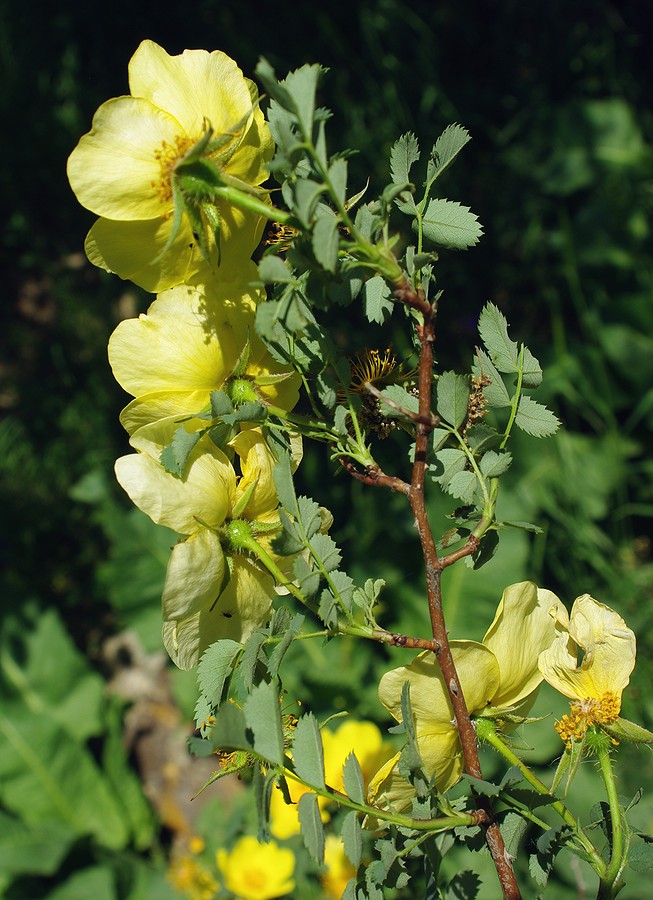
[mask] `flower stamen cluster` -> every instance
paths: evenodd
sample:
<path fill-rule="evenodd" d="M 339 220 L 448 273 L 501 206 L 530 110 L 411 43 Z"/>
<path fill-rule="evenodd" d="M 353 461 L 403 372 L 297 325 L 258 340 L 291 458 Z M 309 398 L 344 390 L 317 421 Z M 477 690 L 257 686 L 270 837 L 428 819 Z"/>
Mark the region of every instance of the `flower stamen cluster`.
<path fill-rule="evenodd" d="M 599 698 L 587 698 L 570 704 L 571 712 L 563 716 L 555 724 L 555 728 L 566 745 L 570 750 L 572 741 L 581 741 L 590 726 L 610 724 L 617 720 L 621 706 L 620 697 L 613 691 L 607 691 Z M 617 744 L 616 740 L 612 741 Z"/>

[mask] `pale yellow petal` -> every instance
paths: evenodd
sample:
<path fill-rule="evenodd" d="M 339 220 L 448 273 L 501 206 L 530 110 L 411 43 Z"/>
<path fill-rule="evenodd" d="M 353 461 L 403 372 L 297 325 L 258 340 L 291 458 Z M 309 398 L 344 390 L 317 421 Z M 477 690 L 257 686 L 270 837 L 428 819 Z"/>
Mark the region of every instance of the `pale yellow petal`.
<path fill-rule="evenodd" d="M 162 598 L 163 614 L 164 620 L 184 620 L 198 613 L 203 609 L 209 609 L 219 595 L 225 576 L 225 560 L 220 541 L 216 534 L 203 527 L 185 541 L 174 546 L 168 564 Z"/>
<path fill-rule="evenodd" d="M 418 726 L 430 727 L 451 724 L 453 713 L 436 655 L 429 651 L 424 651 L 408 666 L 398 668 L 387 673 L 382 677 L 379 687 L 379 698 L 397 721 L 401 721 L 401 696 L 403 684 L 408 681 L 410 685 L 410 696 L 413 713 Z M 500 682 L 499 665 L 493 653 L 482 644 L 470 641 L 451 641 L 452 654 L 469 711 L 473 713 L 483 709 L 497 692 Z"/>
<path fill-rule="evenodd" d="M 334 731 L 327 729 L 322 730 L 325 764 L 325 777 L 328 784 L 338 790 L 343 790 L 343 766 L 348 756 L 354 752 L 360 765 L 364 780 L 368 782 L 382 761 L 381 757 L 387 758 L 380 729 L 373 722 L 346 720 Z"/>
<path fill-rule="evenodd" d="M 185 671 L 193 669 L 199 662 L 201 655 L 199 651 L 199 613 L 181 623 L 175 620 L 164 622 L 162 629 L 162 637 L 163 643 L 173 663 L 179 668 Z"/>
<path fill-rule="evenodd" d="M 454 727 L 416 733 L 418 747 L 425 773 L 434 779 L 437 789 L 444 793 L 457 783 L 463 770 L 462 750 Z M 400 775 L 398 766 L 400 754 L 396 754 L 393 758 L 386 762 L 372 779 L 368 793 L 369 799 L 376 805 L 402 813 L 410 812 L 415 791 L 408 781 Z"/>
<path fill-rule="evenodd" d="M 218 640 L 229 639 L 244 643 L 256 629 L 269 621 L 275 596 L 273 579 L 268 574 L 261 572 L 247 557 L 233 557 L 231 576 L 225 590 L 198 613 L 182 621 L 169 621 L 164 623 L 163 636 L 166 649 L 177 666 L 184 669 L 189 669 L 196 665 L 207 647 Z"/>
<path fill-rule="evenodd" d="M 236 363 L 249 335 L 254 331 L 254 299 L 245 282 L 210 287 L 181 285 L 160 294 L 145 314 L 136 319 L 123 320 L 114 331 L 109 342 L 109 359 L 114 375 L 123 388 L 135 397 L 158 392 L 205 391 L 208 404 L 210 391 L 220 389 Z M 248 265 L 245 272 L 252 272 Z"/>
<path fill-rule="evenodd" d="M 499 604 L 495 618 L 482 641 L 494 654 L 499 664 L 500 674 L 500 687 L 490 703 L 494 707 L 507 707 L 514 706 L 533 693 L 543 680 L 538 665 L 539 653 L 551 646 L 562 626 L 566 627 L 568 619 L 565 607 L 552 592 L 537 588 L 533 582 L 522 582 L 506 588 Z"/>
<path fill-rule="evenodd" d="M 143 394 L 126 406 L 120 414 L 120 422 L 130 435 L 142 428 L 152 423 L 170 418 L 176 422 L 194 412 L 198 413 L 207 408 L 207 393 L 205 389 L 196 391 L 162 391 Z M 194 425 L 206 427 L 206 421 L 194 420 Z"/>
<path fill-rule="evenodd" d="M 236 502 L 251 489 L 251 484 L 256 485 L 242 516 L 251 520 L 259 519 L 277 508 L 278 498 L 272 475 L 275 461 L 262 434 L 259 429 L 249 429 L 239 433 L 230 443 L 240 458 L 242 475 L 236 491 Z"/>
<path fill-rule="evenodd" d="M 172 208 L 171 193 L 167 200 L 162 199 L 159 189 L 162 176 L 161 162 L 155 154 L 167 145 L 174 145 L 177 138 L 184 134 L 176 118 L 144 99 L 124 96 L 109 100 L 101 105 L 94 116 L 91 131 L 82 137 L 68 160 L 67 171 L 71 186 L 81 204 L 98 215 L 113 220 L 149 220 L 162 216 Z"/>
<path fill-rule="evenodd" d="M 167 472 L 157 460 L 144 453 L 127 455 L 117 460 L 115 467 L 117 479 L 135 504 L 155 522 L 164 525 L 181 534 L 193 534 L 202 527 L 199 520 L 213 527 L 222 525 L 230 509 L 233 489 L 233 470 L 225 456 L 216 448 L 210 452 L 201 452 L 197 449 L 191 454 L 183 479 Z"/>
<path fill-rule="evenodd" d="M 619 696 L 628 683 L 635 664 L 636 650 L 635 635 L 620 615 L 610 608 L 586 594 L 576 599 L 571 611 L 568 639 L 562 636 L 551 648 L 540 655 L 539 664 L 544 677 L 553 687 L 571 699 L 599 699 L 607 692 L 613 692 Z M 582 661 L 579 667 L 576 646 L 582 650 Z"/>
<path fill-rule="evenodd" d="M 247 83 L 235 61 L 221 51 L 185 50 L 181 55 L 171 56 L 153 41 L 145 40 L 140 44 L 129 64 L 129 83 L 132 96 L 145 98 L 158 107 L 172 114 L 182 125 L 189 135 L 201 137 L 206 119 L 217 134 L 225 133 L 246 114 L 252 105 Z"/>
<path fill-rule="evenodd" d="M 228 638 L 240 642 L 246 641 L 257 628 L 267 624 L 272 612 L 272 605 L 275 598 L 274 581 L 270 575 L 261 571 L 248 557 L 234 556 L 232 560 L 232 569 L 229 581 L 213 608 L 203 610 L 200 615 L 199 630 L 200 652 L 216 640 Z"/>
<path fill-rule="evenodd" d="M 189 224 L 183 216 L 179 232 L 166 253 L 156 262 L 167 245 L 172 231 L 173 219 L 169 217 L 127 222 L 101 218 L 91 228 L 85 241 L 85 251 L 91 263 L 124 279 L 130 280 L 150 292 L 162 291 L 179 284 L 190 282 L 209 270 L 198 249 Z"/>

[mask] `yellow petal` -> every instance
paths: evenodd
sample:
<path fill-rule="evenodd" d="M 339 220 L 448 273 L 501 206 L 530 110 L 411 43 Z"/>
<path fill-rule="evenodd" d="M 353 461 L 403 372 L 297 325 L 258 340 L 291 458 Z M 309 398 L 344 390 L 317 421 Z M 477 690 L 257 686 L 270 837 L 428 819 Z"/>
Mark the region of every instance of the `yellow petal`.
<path fill-rule="evenodd" d="M 100 106 L 93 119 L 91 131 L 82 137 L 69 158 L 67 170 L 71 186 L 81 204 L 96 214 L 112 220 L 147 220 L 159 217 L 172 209 L 172 198 L 163 199 L 159 191 L 162 175 L 161 163 L 155 154 L 167 145 L 174 145 L 176 140 L 183 135 L 183 129 L 174 117 L 141 98 L 123 96 L 109 100 Z"/>
<path fill-rule="evenodd" d="M 140 396 L 125 407 L 120 414 L 120 422 L 128 433 L 132 434 L 154 422 L 163 421 L 171 418 L 176 423 L 193 411 L 199 413 L 207 407 L 207 393 L 205 389 L 196 391 L 164 391 L 148 393 Z M 206 420 L 193 420 L 193 424 L 199 427 L 206 427 Z M 187 430 L 196 430 L 195 427 Z"/>
<path fill-rule="evenodd" d="M 242 516 L 251 520 L 258 519 L 276 509 L 278 505 L 278 499 L 272 475 L 275 461 L 262 434 L 259 429 L 249 429 L 239 433 L 230 443 L 240 458 L 242 475 L 236 491 L 236 502 L 250 490 L 252 484 L 256 485 Z"/>
<path fill-rule="evenodd" d="M 184 620 L 205 608 L 210 608 L 219 594 L 225 576 L 225 560 L 219 539 L 216 534 L 207 529 L 203 528 L 185 541 L 174 546 L 168 565 L 162 599 L 163 613 L 164 620 Z"/>
<path fill-rule="evenodd" d="M 208 268 L 198 249 L 189 224 L 184 216 L 178 234 L 163 257 L 154 263 L 168 243 L 174 221 L 170 217 L 126 222 L 101 218 L 91 228 L 85 241 L 85 251 L 91 263 L 124 279 L 130 280 L 150 292 L 162 291 L 179 284 L 191 282 Z"/>
<path fill-rule="evenodd" d="M 418 731 L 417 742 L 425 772 L 434 779 L 438 791 L 445 792 L 458 782 L 464 768 L 461 748 L 457 733 L 452 726 L 446 728 Z M 376 805 L 403 813 L 410 811 L 415 794 L 415 790 L 410 783 L 400 775 L 398 766 L 400 754 L 396 755 L 386 762 L 371 780 L 368 794 L 370 801 Z"/>
<path fill-rule="evenodd" d="M 538 667 L 538 657 L 541 652 L 551 646 L 560 629 L 569 623 L 565 607 L 552 592 L 538 588 L 531 582 L 520 582 L 505 589 L 494 619 L 483 640 L 483 644 L 493 652 L 498 662 L 500 671 L 500 686 L 496 695 L 492 698 L 491 705 L 498 708 L 514 706 L 533 693 L 542 681 L 542 676 Z"/>
<path fill-rule="evenodd" d="M 413 713 L 418 726 L 431 727 L 447 726 L 451 728 L 453 713 L 440 668 L 434 653 L 426 651 L 415 658 L 409 666 L 398 668 L 387 673 L 382 677 L 379 687 L 379 698 L 397 721 L 401 721 L 401 696 L 403 684 L 408 681 L 410 685 L 410 696 Z M 499 665 L 493 653 L 482 644 L 470 641 L 452 641 L 450 646 L 469 712 L 473 713 L 483 709 L 497 692 L 499 685 Z"/>
<path fill-rule="evenodd" d="M 343 790 L 343 766 L 348 756 L 354 752 L 360 765 L 364 780 L 368 782 L 375 771 L 388 754 L 384 746 L 380 730 L 373 722 L 347 720 L 334 731 L 324 729 L 322 733 L 325 762 L 325 775 L 327 783 L 338 790 Z"/>
<path fill-rule="evenodd" d="M 600 699 L 608 692 L 612 692 L 619 697 L 628 683 L 635 663 L 636 649 L 635 635 L 618 613 L 586 594 L 576 599 L 571 612 L 568 635 L 562 634 L 550 649 L 544 651 L 539 658 L 539 665 L 544 678 L 557 690 L 572 700 Z M 583 651 L 582 663 L 578 666 L 577 647 Z"/>
<path fill-rule="evenodd" d="M 129 86 L 133 96 L 143 98 L 175 117 L 182 125 L 186 133 L 199 139 L 204 131 L 204 120 L 207 119 L 217 135 L 226 132 L 240 120 L 253 106 L 247 83 L 236 62 L 221 51 L 185 50 L 181 55 L 171 56 L 153 41 L 145 40 L 139 46 L 129 63 Z"/>
<path fill-rule="evenodd" d="M 109 342 L 109 359 L 115 378 L 126 391 L 136 397 L 157 392 L 205 391 L 207 404 L 210 392 L 221 388 L 226 378 L 231 372 L 246 342 L 248 335 L 254 331 L 254 307 L 256 294 L 249 291 L 245 281 L 235 284 L 192 287 L 181 285 L 164 292 L 150 305 L 147 313 L 138 318 L 123 320 L 114 331 Z M 246 272 L 253 273 L 248 264 Z"/>
<path fill-rule="evenodd" d="M 188 669 L 196 665 L 207 647 L 218 640 L 229 639 L 239 642 L 245 642 L 257 628 L 267 623 L 271 614 L 273 600 L 275 596 L 274 582 L 269 574 L 261 572 L 247 557 L 233 557 L 231 577 L 224 591 L 209 603 L 199 612 L 183 620 L 164 621 L 163 633 L 164 643 L 173 661 L 179 668 Z"/>
<path fill-rule="evenodd" d="M 295 855 L 291 849 L 280 847 L 273 842 L 261 845 L 255 837 L 246 836 L 241 838 L 230 852 L 221 849 L 217 851 L 216 859 L 218 867 L 221 871 L 226 888 L 240 900 L 271 900 L 278 897 L 284 896 L 294 890 L 295 883 L 292 878 L 295 866 Z"/>
<path fill-rule="evenodd" d="M 145 453 L 133 454 L 118 459 L 115 465 L 117 479 L 135 504 L 155 522 L 164 525 L 181 534 L 189 535 L 198 531 L 202 526 L 198 520 L 213 527 L 221 526 L 230 510 L 235 484 L 235 475 L 227 457 L 204 438 L 191 453 L 185 474 L 182 478 L 167 472 L 158 461 Z"/>

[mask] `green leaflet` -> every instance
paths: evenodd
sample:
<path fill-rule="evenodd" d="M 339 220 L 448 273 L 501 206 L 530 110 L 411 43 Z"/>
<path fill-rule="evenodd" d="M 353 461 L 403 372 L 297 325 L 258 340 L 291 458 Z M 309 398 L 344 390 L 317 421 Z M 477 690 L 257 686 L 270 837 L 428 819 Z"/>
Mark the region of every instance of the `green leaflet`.
<path fill-rule="evenodd" d="M 472 213 L 468 207 L 461 206 L 458 202 L 441 199 L 431 199 L 422 220 L 422 225 L 424 238 L 432 243 L 450 249 L 465 249 L 476 244 L 483 232 L 482 228 L 476 215 Z M 418 224 L 416 220 L 413 224 L 413 230 L 417 230 Z"/>
<path fill-rule="evenodd" d="M 311 712 L 300 718 L 295 729 L 293 743 L 293 758 L 295 772 L 302 780 L 313 786 L 320 788 L 325 788 L 324 754 L 321 736 L 317 720 Z"/>

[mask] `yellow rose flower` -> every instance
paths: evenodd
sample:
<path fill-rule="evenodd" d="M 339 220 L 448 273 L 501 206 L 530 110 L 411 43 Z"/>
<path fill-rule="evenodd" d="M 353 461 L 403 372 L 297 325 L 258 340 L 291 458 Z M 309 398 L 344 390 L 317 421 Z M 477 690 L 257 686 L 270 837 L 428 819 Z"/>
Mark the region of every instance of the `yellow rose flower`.
<path fill-rule="evenodd" d="M 555 726 L 563 739 L 569 746 L 573 737 L 581 740 L 590 725 L 612 725 L 619 717 L 622 692 L 628 684 L 635 664 L 636 652 L 636 636 L 618 613 L 585 594 L 574 600 L 567 631 L 559 635 L 555 642 L 539 655 L 539 668 L 545 680 L 561 693 L 572 700 L 570 714 L 563 717 Z M 578 662 L 579 650 L 582 651 L 582 662 Z"/>
<path fill-rule="evenodd" d="M 230 851 L 219 849 L 216 855 L 217 865 L 223 876 L 225 887 L 241 900 L 269 900 L 287 895 L 295 888 L 293 877 L 295 866 L 294 853 L 289 849 L 279 847 L 276 843 L 260 844 L 255 837 L 243 836 Z"/>
<path fill-rule="evenodd" d="M 163 641 L 174 663 L 183 670 L 193 668 L 208 645 L 219 639 L 245 640 L 269 618 L 275 593 L 274 579 L 245 554 L 225 558 L 219 530 L 244 500 L 247 506 L 238 510 L 238 517 L 269 524 L 275 523 L 278 502 L 272 481 L 272 457 L 259 430 L 241 432 L 231 443 L 239 457 L 242 474 L 239 480 L 230 461 L 205 434 L 190 454 L 182 478 L 168 472 L 159 463 L 160 450 L 171 438 L 168 421 L 141 428 L 130 441 L 139 452 L 119 458 L 115 467 L 117 479 L 135 504 L 155 522 L 166 526 L 187 538 L 173 548 L 167 570 L 162 600 L 163 612 Z"/>
<path fill-rule="evenodd" d="M 347 719 L 333 731 L 325 727 L 321 732 L 324 749 L 325 769 L 325 781 L 331 787 L 340 791 L 344 791 L 343 767 L 348 756 L 354 752 L 361 768 L 365 785 L 367 785 L 381 763 L 387 759 L 391 752 L 383 742 L 382 734 L 377 726 L 372 722 L 351 720 Z"/>
<path fill-rule="evenodd" d="M 328 786 L 340 791 L 344 791 L 343 766 L 350 753 L 354 752 L 360 764 L 365 786 L 378 767 L 389 755 L 388 747 L 383 742 L 381 733 L 375 723 L 347 720 L 333 732 L 327 726 L 321 732 L 324 753 L 325 781 Z M 300 833 L 300 829 L 297 805 L 301 796 L 310 790 L 302 784 L 288 777 L 287 784 L 292 803 L 287 804 L 280 789 L 273 790 L 271 798 L 271 832 L 280 841 Z M 330 804 L 328 798 L 319 796 L 318 801 L 322 819 L 325 823 L 330 818 L 326 808 Z"/>
<path fill-rule="evenodd" d="M 226 175 L 257 187 L 267 178 L 266 165 L 273 153 L 273 143 L 257 102 L 257 90 L 232 59 L 220 51 L 188 50 L 177 56 L 170 56 L 157 44 L 146 39 L 138 48 L 129 63 L 129 95 L 105 101 L 95 114 L 90 132 L 82 137 L 68 160 L 68 178 L 80 203 L 101 217 L 88 234 L 86 249 L 92 263 L 155 292 L 190 280 L 207 265 L 199 253 L 190 222 L 184 213 L 176 236 L 163 255 L 173 232 L 174 212 L 173 179 L 176 166 L 211 127 L 214 137 L 227 136 L 225 144 L 204 157 Z M 248 259 L 259 241 L 265 220 L 218 200 L 222 257 L 221 269 L 228 270 Z"/>
<path fill-rule="evenodd" d="M 325 897 L 335 900 L 341 900 L 344 891 L 349 881 L 356 876 L 356 870 L 346 855 L 341 840 L 334 835 L 327 835 L 325 843 L 324 863 L 326 869 L 320 877 Z"/>
<path fill-rule="evenodd" d="M 481 643 L 470 641 L 451 641 L 452 653 L 470 715 L 496 718 L 524 716 L 534 701 L 542 676 L 538 668 L 538 657 L 543 650 L 551 645 L 560 629 L 569 621 L 564 607 L 555 595 L 527 581 L 507 587 L 504 592 L 493 622 Z M 415 722 L 417 744 L 426 774 L 434 778 L 437 789 L 444 792 L 458 781 L 463 771 L 462 751 L 447 690 L 435 655 L 428 651 L 419 655 L 410 665 L 390 671 L 382 677 L 379 687 L 380 700 L 398 722 L 402 721 L 401 696 L 404 683 L 410 683 L 410 696 Z M 398 766 L 400 754 L 396 754 L 375 775 L 370 785 L 369 796 L 373 803 L 402 812 L 410 809 L 415 792 L 411 784 L 399 775 Z"/>
<path fill-rule="evenodd" d="M 109 341 L 108 354 L 115 378 L 124 390 L 136 398 L 121 413 L 121 423 L 131 435 L 142 426 L 171 416 L 186 417 L 209 407 L 210 395 L 213 390 L 232 389 L 234 384 L 233 369 L 248 344 L 249 356 L 242 378 L 250 383 L 255 395 L 262 401 L 290 411 L 298 400 L 298 376 L 276 362 L 255 334 L 254 312 L 259 293 L 247 287 L 247 277 L 255 277 L 255 265 L 247 266 L 238 281 L 224 284 L 212 280 L 209 284 L 192 287 L 182 285 L 161 293 L 143 316 L 122 321 L 114 331 Z"/>

